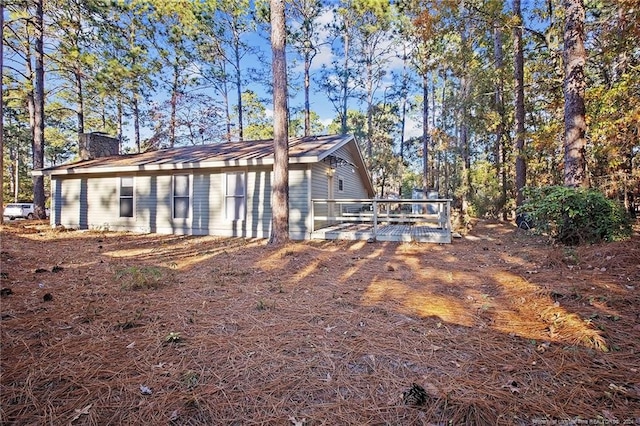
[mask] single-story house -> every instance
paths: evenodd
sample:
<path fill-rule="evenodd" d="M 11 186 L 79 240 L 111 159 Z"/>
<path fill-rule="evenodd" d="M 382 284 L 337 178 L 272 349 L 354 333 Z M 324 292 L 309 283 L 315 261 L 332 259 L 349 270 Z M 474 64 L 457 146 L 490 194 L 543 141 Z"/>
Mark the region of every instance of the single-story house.
<path fill-rule="evenodd" d="M 115 230 L 171 234 L 214 235 L 233 237 L 268 238 L 271 230 L 271 197 L 274 155 L 273 140 L 229 142 L 165 149 L 137 154 L 117 155 L 117 146 L 108 146 L 110 138 L 95 135 L 81 142 L 81 160 L 32 172 L 51 176 L 51 198 L 50 219 L 52 226 L 62 225 L 69 228 Z M 312 199 L 364 199 L 374 197 L 373 186 L 356 141 L 348 135 L 291 138 L 289 144 L 290 238 L 295 239 L 309 239 L 312 227 Z"/>

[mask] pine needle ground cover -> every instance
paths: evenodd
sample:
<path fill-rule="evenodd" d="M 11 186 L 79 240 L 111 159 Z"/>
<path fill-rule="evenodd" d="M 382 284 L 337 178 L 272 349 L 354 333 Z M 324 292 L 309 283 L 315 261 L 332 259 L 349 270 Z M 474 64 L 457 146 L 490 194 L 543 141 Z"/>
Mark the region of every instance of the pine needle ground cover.
<path fill-rule="evenodd" d="M 1 357 L 0 424 L 47 424 L 100 425 L 141 424 L 310 425 L 491 424 L 640 424 L 640 237 L 636 233 L 631 241 L 568 248 L 554 245 L 505 223 L 477 222 L 468 235 L 450 245 L 312 241 L 272 248 L 260 240 L 50 230 L 46 223 L 27 221 L 4 225 L 1 230 Z"/>

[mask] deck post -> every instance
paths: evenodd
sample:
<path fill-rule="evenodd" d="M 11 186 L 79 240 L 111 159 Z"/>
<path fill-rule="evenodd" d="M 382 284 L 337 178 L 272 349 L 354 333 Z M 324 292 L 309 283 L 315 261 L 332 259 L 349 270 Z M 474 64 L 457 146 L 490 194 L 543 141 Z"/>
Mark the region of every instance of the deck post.
<path fill-rule="evenodd" d="M 375 199 L 374 198 L 372 206 L 373 210 L 373 234 L 374 238 L 377 238 L 378 218 L 377 200 Z"/>

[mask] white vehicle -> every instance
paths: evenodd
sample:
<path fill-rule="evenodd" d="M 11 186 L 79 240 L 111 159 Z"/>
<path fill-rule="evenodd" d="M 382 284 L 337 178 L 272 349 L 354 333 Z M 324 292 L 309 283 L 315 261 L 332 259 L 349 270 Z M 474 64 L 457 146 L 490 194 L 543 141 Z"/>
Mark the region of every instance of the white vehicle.
<path fill-rule="evenodd" d="M 3 213 L 4 217 L 10 219 L 8 220 L 13 220 L 17 218 L 34 219 L 35 217 L 35 207 L 33 203 L 11 203 L 6 206 Z"/>

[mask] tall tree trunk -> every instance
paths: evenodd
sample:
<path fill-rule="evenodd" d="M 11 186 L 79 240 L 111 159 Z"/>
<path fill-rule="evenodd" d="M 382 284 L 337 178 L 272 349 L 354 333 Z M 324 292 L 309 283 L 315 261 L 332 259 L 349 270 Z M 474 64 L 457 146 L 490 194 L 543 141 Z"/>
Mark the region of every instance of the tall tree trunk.
<path fill-rule="evenodd" d="M 496 138 L 494 150 L 497 176 L 501 181 L 501 197 L 499 209 L 502 213 L 503 220 L 507 220 L 507 211 L 505 207 L 507 198 L 506 164 L 502 161 L 504 149 L 505 129 L 505 124 L 506 120 L 504 102 L 504 60 L 503 51 L 502 32 L 498 23 L 494 23 L 494 56 L 496 68 L 498 76 L 495 88 L 495 98 L 496 110 L 499 116 L 499 122 L 496 128 Z"/>
<path fill-rule="evenodd" d="M 76 105 L 77 124 L 78 128 L 77 130 L 79 136 L 85 132 L 84 127 L 84 106 L 82 73 L 80 69 L 76 68 L 74 71 L 76 97 L 77 107 Z M 80 137 L 77 139 L 80 140 Z"/>
<path fill-rule="evenodd" d="M 429 133 L 428 135 L 429 127 L 429 107 L 428 100 L 429 90 L 428 71 L 423 70 L 422 80 L 423 98 L 423 112 L 422 116 L 423 132 L 422 138 L 423 158 L 423 174 L 422 178 L 423 182 L 423 191 L 427 192 L 429 184 Z"/>
<path fill-rule="evenodd" d="M 436 192 L 440 195 L 440 179 L 442 171 L 443 152 L 441 146 L 437 146 L 437 138 L 430 138 L 432 155 L 436 155 L 436 161 L 434 170 L 431 174 L 431 181 Z M 431 108 L 432 114 L 430 114 L 431 118 L 431 128 L 436 129 L 436 95 L 435 97 L 436 89 L 436 81 L 438 77 L 438 73 L 434 71 L 435 72 L 431 72 Z M 443 109 L 441 105 L 441 114 Z"/>
<path fill-rule="evenodd" d="M 440 119 L 441 126 L 442 130 L 446 133 L 448 129 L 446 119 L 447 109 L 446 94 L 448 79 L 446 68 L 443 73 L 442 80 L 442 94 L 441 92 L 442 101 Z M 439 195 L 449 197 L 449 165 L 450 157 L 449 155 L 450 149 L 447 145 L 444 150 L 444 172 L 445 174 L 443 183 L 445 191 L 445 194 L 441 194 Z"/>
<path fill-rule="evenodd" d="M 101 104 L 101 119 L 102 129 L 106 129 L 107 125 L 107 121 L 106 114 L 107 116 L 106 105 L 106 96 L 101 96 L 100 102 Z M 118 129 L 118 137 L 120 141 L 120 137 L 121 133 L 120 132 L 121 128 L 119 126 Z M 121 101 L 121 100 L 118 100 L 118 108 L 122 108 Z M 121 111 L 117 112 L 120 113 Z"/>
<path fill-rule="evenodd" d="M 468 125 L 469 127 L 469 98 L 471 91 L 471 82 L 468 75 L 467 64 L 467 56 L 469 49 L 467 28 L 463 25 L 460 32 L 461 39 L 462 65 L 462 75 L 460 79 L 461 101 L 462 106 L 461 108 L 460 131 L 460 148 L 462 156 L 462 179 L 461 212 L 464 221 L 466 220 L 471 192 L 470 153 Z M 463 0 L 461 10 L 465 11 L 465 5 Z"/>
<path fill-rule="evenodd" d="M 134 135 L 136 148 L 138 153 L 140 153 L 141 149 L 140 126 L 140 122 L 139 99 L 139 95 L 137 91 L 133 95 L 133 108 L 134 130 Z"/>
<path fill-rule="evenodd" d="M 401 118 L 400 141 L 400 159 L 403 164 L 404 162 L 405 135 L 406 119 L 407 90 L 408 73 L 407 72 L 407 63 L 406 46 L 403 46 L 404 50 L 403 59 L 402 92 L 401 94 L 402 98 Z"/>
<path fill-rule="evenodd" d="M 516 129 L 515 152 L 516 156 L 515 167 L 515 177 L 516 207 L 522 206 L 524 199 L 523 190 L 526 184 L 525 139 L 525 124 L 524 69 L 523 38 L 522 30 L 523 23 L 520 0 L 513 0 L 514 14 L 517 18 L 517 22 L 514 28 L 514 38 L 515 60 L 514 64 L 515 94 L 515 125 Z"/>
<path fill-rule="evenodd" d="M 45 142 L 44 137 L 44 43 L 43 0 L 38 0 L 35 2 L 36 8 L 36 15 L 34 20 L 35 32 L 35 74 L 34 97 L 34 114 L 33 141 L 32 149 L 33 153 L 33 170 L 44 168 L 44 146 Z M 33 176 L 35 215 L 41 219 L 46 218 L 45 203 L 44 176 Z"/>
<path fill-rule="evenodd" d="M 344 48 L 344 74 L 341 82 L 342 86 L 341 88 L 342 94 L 341 122 L 341 133 L 345 135 L 348 131 L 347 115 L 348 103 L 348 95 L 349 73 L 350 38 L 348 32 L 345 30 L 343 42 Z"/>
<path fill-rule="evenodd" d="M 238 121 L 238 136 L 240 141 L 244 140 L 243 139 L 243 113 L 242 90 L 242 78 L 240 64 L 241 59 L 240 54 L 240 41 L 238 33 L 234 27 L 234 54 L 235 80 L 237 95 Z"/>
<path fill-rule="evenodd" d="M 171 91 L 171 95 L 170 108 L 171 106 L 170 117 L 169 141 L 171 149 L 175 146 L 176 140 L 177 114 L 177 106 L 179 94 L 178 92 L 179 84 L 179 67 L 176 63 L 173 66 L 173 79 Z"/>
<path fill-rule="evenodd" d="M 225 79 L 223 83 L 223 99 L 225 106 L 225 110 L 226 132 L 226 140 L 230 142 L 231 140 L 231 128 L 232 124 L 231 119 L 231 115 L 229 103 L 229 98 L 228 87 Z"/>
<path fill-rule="evenodd" d="M 471 191 L 470 184 L 470 164 L 468 132 L 468 125 L 467 121 L 468 117 L 466 113 L 466 106 L 463 106 L 463 111 L 461 115 L 461 119 L 459 133 L 459 141 L 462 160 L 461 181 L 462 186 L 461 197 L 461 213 L 463 217 L 467 216 L 469 204 L 469 196 Z M 466 94 L 468 90 L 469 83 L 467 78 L 463 76 L 460 81 L 462 93 L 463 101 L 466 104 Z"/>
<path fill-rule="evenodd" d="M 29 115 L 29 124 L 32 141 L 34 136 L 35 122 L 35 109 L 34 98 L 35 76 L 32 63 L 32 53 L 30 44 L 32 40 L 28 40 L 25 44 L 25 63 L 26 79 L 25 83 L 26 89 L 26 96 L 27 108 Z M 29 33 L 25 36 L 29 37 Z"/>
<path fill-rule="evenodd" d="M 401 92 L 402 99 L 401 118 L 400 141 L 400 160 L 401 174 L 404 170 L 404 157 L 405 139 L 406 117 L 406 113 L 408 85 L 408 81 L 407 62 L 406 45 L 403 45 L 403 63 L 402 86 L 402 94 Z M 401 199 L 402 197 L 402 173 L 398 189 L 398 193 Z"/>
<path fill-rule="evenodd" d="M 222 93 L 225 112 L 226 135 L 225 136 L 226 141 L 231 142 L 231 125 L 232 127 L 229 97 L 228 83 L 227 85 L 228 78 L 222 78 Z M 226 77 L 226 61 L 223 60 L 221 64 L 222 70 L 222 74 Z"/>
<path fill-rule="evenodd" d="M 285 41 L 286 36 L 284 0 L 270 0 L 271 10 L 271 42 L 272 48 L 274 124 L 274 177 L 272 193 L 272 228 L 269 243 L 276 245 L 286 243 L 289 238 L 289 197 L 288 164 L 289 159 L 288 144 L 288 104 Z"/>
<path fill-rule="evenodd" d="M 584 37 L 585 8 L 582 0 L 564 0 L 565 15 L 564 38 L 564 66 L 565 70 L 564 85 L 565 104 L 564 109 L 565 130 L 564 141 L 564 185 L 570 187 L 588 187 L 588 179 L 586 173 L 586 122 L 585 117 L 586 113 L 584 97 L 586 85 L 584 68 L 586 60 L 586 53 L 584 45 Z"/>
<path fill-rule="evenodd" d="M 367 59 L 366 66 L 366 79 L 367 107 L 367 156 L 370 162 L 373 155 L 373 74 L 371 61 Z"/>
<path fill-rule="evenodd" d="M 120 95 L 117 102 L 117 129 L 118 149 L 118 153 L 122 152 L 123 134 L 124 108 L 122 98 Z M 106 125 L 103 125 L 103 128 L 106 128 Z"/>
<path fill-rule="evenodd" d="M 312 58 L 310 49 L 306 49 L 304 53 L 304 136 L 307 137 L 311 135 L 310 110 L 310 74 L 311 60 Z"/>

